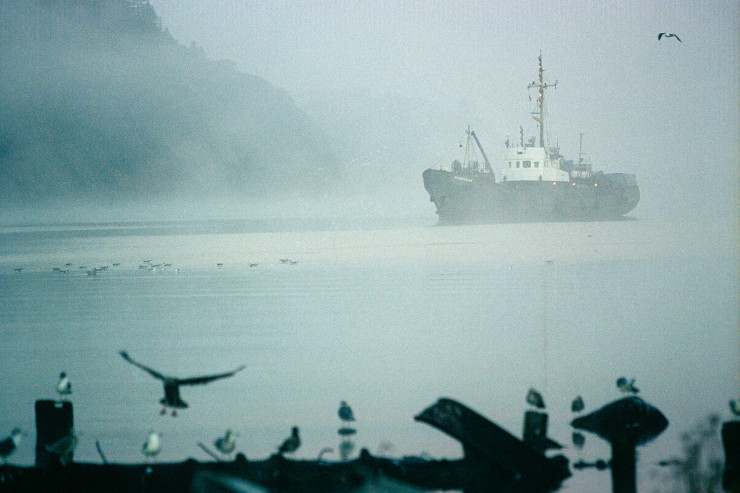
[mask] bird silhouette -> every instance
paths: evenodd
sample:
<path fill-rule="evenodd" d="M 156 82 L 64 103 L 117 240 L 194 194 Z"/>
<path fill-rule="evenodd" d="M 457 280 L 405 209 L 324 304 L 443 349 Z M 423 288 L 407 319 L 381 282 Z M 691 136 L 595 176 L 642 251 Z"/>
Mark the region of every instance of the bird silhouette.
<path fill-rule="evenodd" d="M 214 441 L 214 445 L 218 451 L 225 455 L 231 454 L 235 449 L 236 444 L 235 440 L 236 434 L 230 429 L 226 431 L 224 436 L 218 438 Z"/>
<path fill-rule="evenodd" d="M 176 409 L 184 409 L 188 407 L 187 403 L 181 399 L 179 389 L 181 385 L 196 385 L 205 384 L 220 379 L 230 377 L 245 368 L 244 364 L 232 371 L 218 374 L 186 378 L 178 378 L 164 375 L 132 359 L 126 351 L 119 351 L 119 353 L 124 360 L 145 371 L 154 377 L 163 381 L 164 395 L 160 402 L 164 407 L 160 413 L 164 416 L 167 407 L 172 408 L 172 416 L 177 416 Z"/>
<path fill-rule="evenodd" d="M 286 453 L 292 453 L 296 451 L 301 445 L 301 441 L 299 435 L 299 428 L 294 426 L 291 432 L 291 436 L 284 440 L 282 444 L 278 447 L 278 455 L 282 455 Z"/>
<path fill-rule="evenodd" d="M 338 410 L 338 415 L 341 420 L 347 422 L 355 421 L 351 407 L 347 403 L 346 401 L 341 401 L 340 406 Z"/>
<path fill-rule="evenodd" d="M 671 37 L 676 38 L 680 43 L 681 41 L 681 39 L 675 34 L 662 32 L 658 34 L 658 40 L 661 40 L 662 37 L 671 38 Z"/>
<path fill-rule="evenodd" d="M 535 407 L 540 409 L 544 409 L 545 405 L 544 400 L 541 394 L 534 389 L 530 388 L 526 396 L 526 402 L 531 405 Z"/>
<path fill-rule="evenodd" d="M 736 400 L 730 400 L 729 402 L 729 406 L 732 413 L 735 417 L 740 417 L 740 403 Z"/>
<path fill-rule="evenodd" d="M 0 455 L 3 459 L 3 465 L 7 464 L 7 457 L 15 451 L 19 445 L 22 439 L 23 433 L 20 428 L 14 428 L 11 432 L 10 436 L 0 441 Z"/>
<path fill-rule="evenodd" d="M 572 435 L 572 441 L 574 445 L 577 449 L 579 449 L 583 448 L 586 439 L 584 435 L 579 432 L 573 432 Z"/>
<path fill-rule="evenodd" d="M 616 382 L 616 386 L 622 393 L 631 394 L 635 394 L 639 393 L 639 389 L 634 385 L 635 381 L 633 377 L 630 381 L 625 377 L 619 377 Z"/>
<path fill-rule="evenodd" d="M 579 395 L 573 400 L 571 404 L 571 408 L 572 412 L 580 412 L 584 410 L 585 406 L 585 404 L 583 398 Z"/>
<path fill-rule="evenodd" d="M 71 383 L 69 378 L 66 372 L 61 372 L 59 376 L 59 380 L 56 387 L 56 391 L 63 400 L 65 396 L 69 396 L 72 392 Z"/>
<path fill-rule="evenodd" d="M 152 458 L 156 456 L 161 450 L 161 434 L 156 431 L 150 431 L 146 441 L 142 447 L 142 451 L 143 455 L 147 458 Z"/>
<path fill-rule="evenodd" d="M 73 429 L 70 429 L 68 434 L 52 444 L 47 444 L 45 447 L 46 451 L 58 457 L 59 462 L 63 465 L 65 465 L 71 462 L 73 453 L 78 443 L 78 436 Z"/>

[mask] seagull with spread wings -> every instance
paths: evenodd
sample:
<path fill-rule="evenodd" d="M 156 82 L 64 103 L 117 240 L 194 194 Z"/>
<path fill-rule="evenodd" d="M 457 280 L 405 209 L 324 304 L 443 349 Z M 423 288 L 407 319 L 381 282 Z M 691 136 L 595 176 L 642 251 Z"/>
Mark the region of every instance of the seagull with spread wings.
<path fill-rule="evenodd" d="M 670 38 L 672 37 L 681 42 L 681 40 L 677 35 L 673 33 L 668 33 L 662 32 L 658 34 L 658 40 L 661 40 L 662 37 Z"/>
<path fill-rule="evenodd" d="M 220 379 L 230 377 L 245 368 L 244 364 L 232 371 L 218 374 L 186 378 L 178 378 L 164 375 L 161 373 L 133 360 L 126 351 L 119 351 L 119 353 L 124 360 L 141 369 L 158 379 L 163 381 L 164 391 L 164 397 L 159 401 L 164 407 L 160 414 L 165 415 L 167 406 L 172 408 L 172 416 L 177 416 L 176 410 L 187 408 L 188 404 L 181 399 L 179 389 L 181 385 L 196 385 L 205 384 Z"/>

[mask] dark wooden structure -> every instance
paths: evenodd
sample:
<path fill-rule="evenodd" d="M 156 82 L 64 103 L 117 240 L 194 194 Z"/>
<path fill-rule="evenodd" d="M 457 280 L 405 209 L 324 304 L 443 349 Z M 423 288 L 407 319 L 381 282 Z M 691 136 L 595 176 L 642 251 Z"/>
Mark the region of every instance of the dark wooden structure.
<path fill-rule="evenodd" d="M 0 468 L 0 489 L 4 492 L 51 492 L 92 491 L 113 493 L 191 491 L 198 493 L 239 491 L 281 493 L 346 492 L 369 486 L 387 491 L 413 491 L 458 489 L 466 492 L 541 493 L 557 490 L 561 482 L 570 475 L 567 458 L 562 457 L 548 458 L 532 446 L 515 437 L 494 423 L 452 399 L 441 399 L 417 416 L 416 420 L 434 426 L 460 441 L 464 451 L 464 458 L 454 460 L 433 460 L 411 457 L 394 459 L 372 456 L 364 449 L 356 460 L 339 462 L 289 460 L 277 454 L 265 460 L 250 461 L 241 453 L 231 462 L 201 462 L 191 459 L 178 463 L 138 464 L 87 463 L 63 462 L 48 454 L 47 445 L 67 436 L 72 426 L 72 406 L 70 402 L 38 401 L 36 405 L 38 434 L 37 463 L 34 467 L 7 466 Z"/>

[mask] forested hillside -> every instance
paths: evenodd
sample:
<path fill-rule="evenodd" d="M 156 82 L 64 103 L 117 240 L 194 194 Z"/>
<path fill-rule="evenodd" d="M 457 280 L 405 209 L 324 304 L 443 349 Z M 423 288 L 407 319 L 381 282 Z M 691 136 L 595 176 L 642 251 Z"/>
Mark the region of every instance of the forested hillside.
<path fill-rule="evenodd" d="M 139 0 L 2 0 L 0 8 L 0 205 L 40 203 L 52 199 L 76 198 L 115 200 L 223 193 L 248 197 L 319 193 L 338 180 L 340 172 L 331 147 L 306 114 L 296 107 L 288 93 L 258 77 L 240 73 L 231 62 L 209 60 L 197 46 L 183 47 L 163 29 L 150 3 Z"/>

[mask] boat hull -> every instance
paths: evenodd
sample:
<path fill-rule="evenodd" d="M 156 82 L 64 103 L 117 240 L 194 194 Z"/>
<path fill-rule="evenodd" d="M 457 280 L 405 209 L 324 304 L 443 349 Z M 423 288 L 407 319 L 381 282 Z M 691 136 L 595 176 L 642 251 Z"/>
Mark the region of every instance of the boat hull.
<path fill-rule="evenodd" d="M 589 178 L 555 182 L 539 181 L 513 181 L 495 182 L 491 173 L 477 173 L 455 172 L 428 168 L 423 174 L 424 185 L 436 207 L 441 222 L 526 222 L 618 220 L 636 207 L 640 199 L 640 193 L 634 175 L 617 173 L 610 174 L 596 173 Z"/>

